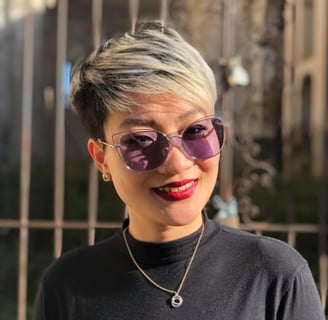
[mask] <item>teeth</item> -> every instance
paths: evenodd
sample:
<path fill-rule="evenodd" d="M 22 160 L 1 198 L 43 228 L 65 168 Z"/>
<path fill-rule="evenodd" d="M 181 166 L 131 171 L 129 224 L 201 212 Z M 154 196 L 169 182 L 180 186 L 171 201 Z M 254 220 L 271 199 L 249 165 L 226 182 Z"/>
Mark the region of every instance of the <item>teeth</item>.
<path fill-rule="evenodd" d="M 182 186 L 178 187 L 167 187 L 159 188 L 158 187 L 159 191 L 166 192 L 180 192 L 185 190 L 189 188 L 193 185 L 194 182 L 192 181 Z"/>

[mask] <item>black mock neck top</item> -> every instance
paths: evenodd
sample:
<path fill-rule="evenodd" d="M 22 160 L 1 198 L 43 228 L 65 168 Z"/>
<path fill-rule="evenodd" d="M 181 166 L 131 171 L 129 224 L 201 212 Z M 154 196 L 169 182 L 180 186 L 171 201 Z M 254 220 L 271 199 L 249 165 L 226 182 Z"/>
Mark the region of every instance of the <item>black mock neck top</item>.
<path fill-rule="evenodd" d="M 152 284 L 143 276 L 133 263 L 123 240 L 122 231 L 129 221 L 124 222 L 123 228 L 110 238 L 94 245 L 73 250 L 64 254 L 47 269 L 42 278 L 35 306 L 35 320 L 154 320 L 271 320 L 277 319 L 286 320 L 323 320 L 324 316 L 320 303 L 319 296 L 307 263 L 300 254 L 283 242 L 274 239 L 258 236 L 218 224 L 214 221 L 205 218 L 205 230 L 199 248 L 180 293 L 184 303 L 178 308 L 173 308 L 170 303 L 172 294 L 163 291 Z M 135 259 L 145 272 L 159 285 L 175 291 L 179 285 L 200 234 L 200 230 L 184 238 L 164 243 L 149 243 L 136 240 L 126 233 L 128 242 Z"/>

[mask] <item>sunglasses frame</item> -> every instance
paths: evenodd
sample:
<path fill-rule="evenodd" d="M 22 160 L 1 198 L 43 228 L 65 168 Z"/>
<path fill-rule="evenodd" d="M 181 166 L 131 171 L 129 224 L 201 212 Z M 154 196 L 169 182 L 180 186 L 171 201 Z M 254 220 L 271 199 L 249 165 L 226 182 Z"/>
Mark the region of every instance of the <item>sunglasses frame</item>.
<path fill-rule="evenodd" d="M 168 142 L 168 147 L 171 147 L 170 139 L 175 138 L 180 138 L 183 142 L 183 134 L 189 127 L 198 122 L 209 119 L 213 121 L 217 119 L 222 127 L 222 137 L 218 137 L 218 141 L 220 148 L 219 152 L 209 157 L 204 158 L 200 158 L 194 157 L 188 154 L 184 147 L 182 141 L 181 143 L 184 153 L 194 160 L 204 160 L 209 159 L 221 153 L 221 151 L 224 145 L 225 139 L 225 127 L 223 121 L 218 117 L 211 116 L 207 116 L 196 120 L 192 122 L 188 125 L 182 130 L 181 134 L 174 134 L 168 135 L 159 130 L 153 129 L 143 129 L 128 131 L 124 131 L 116 133 L 112 135 L 112 139 L 113 143 L 111 144 L 102 139 L 98 138 L 97 141 L 104 146 L 109 147 L 112 149 L 116 149 L 121 159 L 126 167 L 130 170 L 136 172 L 147 172 L 155 170 L 162 166 L 165 161 L 167 156 L 163 160 L 163 161 L 160 165 L 156 167 L 151 169 L 141 170 L 137 170 L 130 167 L 126 162 L 123 155 L 120 150 L 122 144 L 118 143 L 115 143 L 116 137 L 119 137 L 119 142 L 125 135 L 146 132 L 153 132 L 158 133 L 165 137 Z M 215 128 L 213 129 L 217 132 Z"/>

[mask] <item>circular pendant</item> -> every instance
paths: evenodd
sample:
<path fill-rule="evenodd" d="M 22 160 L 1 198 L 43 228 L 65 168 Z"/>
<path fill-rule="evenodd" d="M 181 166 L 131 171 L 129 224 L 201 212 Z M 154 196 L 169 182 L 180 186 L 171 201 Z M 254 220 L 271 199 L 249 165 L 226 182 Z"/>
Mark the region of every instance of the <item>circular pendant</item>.
<path fill-rule="evenodd" d="M 171 299 L 171 303 L 172 307 L 177 308 L 181 306 L 183 302 L 183 298 L 177 293 L 175 293 L 173 297 Z"/>

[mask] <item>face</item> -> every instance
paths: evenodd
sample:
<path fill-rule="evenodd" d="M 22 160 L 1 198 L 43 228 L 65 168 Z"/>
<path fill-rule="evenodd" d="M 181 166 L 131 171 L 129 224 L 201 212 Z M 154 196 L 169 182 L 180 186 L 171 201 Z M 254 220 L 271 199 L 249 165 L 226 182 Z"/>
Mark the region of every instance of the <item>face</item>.
<path fill-rule="evenodd" d="M 179 145 L 171 143 L 167 157 L 163 165 L 151 171 L 137 172 L 128 169 L 115 148 L 105 147 L 91 138 L 88 145 L 90 153 L 98 168 L 103 172 L 110 173 L 116 190 L 120 197 L 126 205 L 130 217 L 129 232 L 138 239 L 154 241 L 169 240 L 187 235 L 199 228 L 202 222 L 202 211 L 211 194 L 215 184 L 218 171 L 219 155 L 206 160 L 196 160 L 187 155 Z M 112 135 L 121 132 L 144 129 L 161 131 L 168 136 L 180 134 L 191 123 L 203 117 L 211 115 L 211 109 L 198 106 L 179 98 L 158 96 L 151 99 L 143 99 L 141 107 L 134 109 L 135 113 L 117 112 L 109 116 L 104 125 L 105 139 L 108 143 L 112 143 Z"/>

